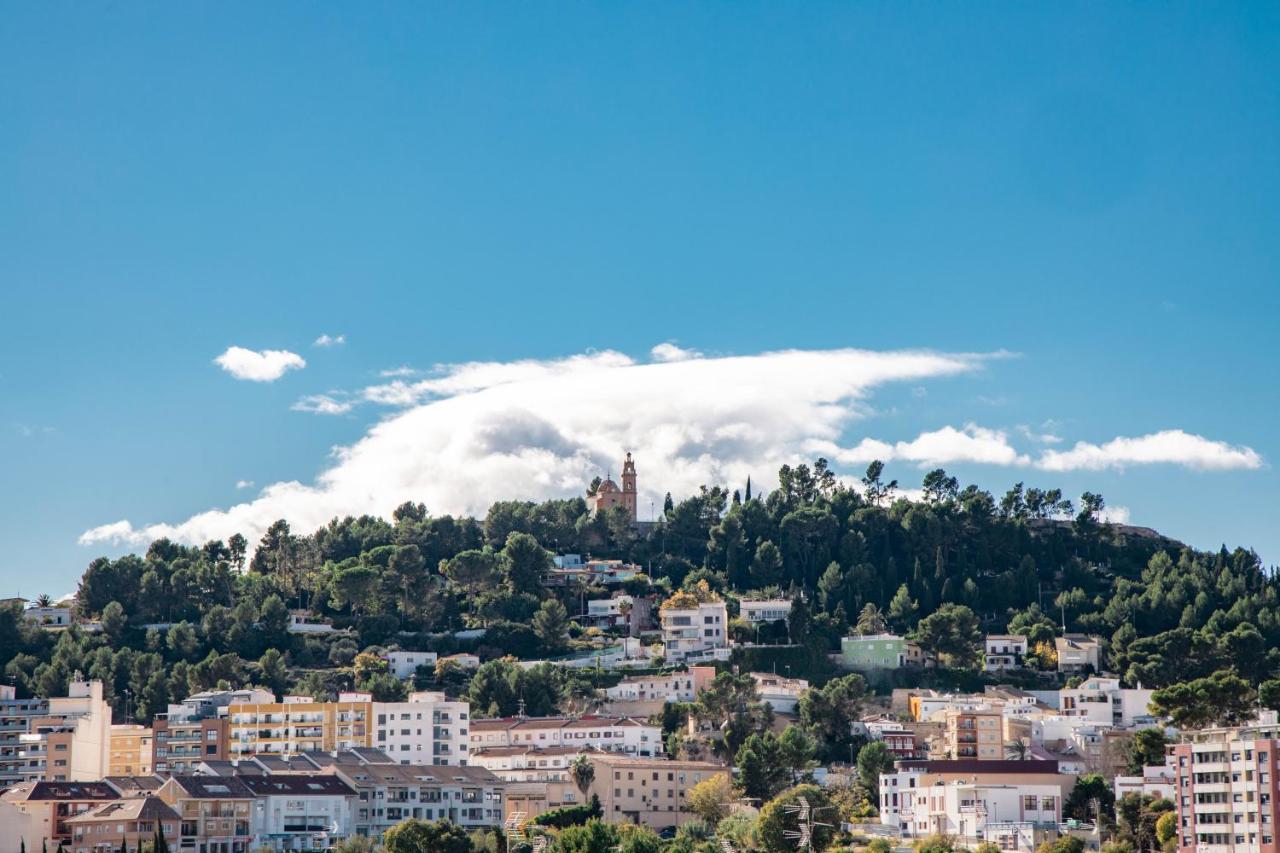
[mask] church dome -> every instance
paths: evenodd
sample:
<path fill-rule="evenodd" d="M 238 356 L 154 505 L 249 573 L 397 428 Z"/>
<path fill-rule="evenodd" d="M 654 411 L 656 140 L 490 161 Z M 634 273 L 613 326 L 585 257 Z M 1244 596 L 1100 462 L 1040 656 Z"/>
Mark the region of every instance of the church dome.
<path fill-rule="evenodd" d="M 597 493 L 618 492 L 620 487 L 611 479 L 606 479 L 601 482 L 597 488 Z"/>

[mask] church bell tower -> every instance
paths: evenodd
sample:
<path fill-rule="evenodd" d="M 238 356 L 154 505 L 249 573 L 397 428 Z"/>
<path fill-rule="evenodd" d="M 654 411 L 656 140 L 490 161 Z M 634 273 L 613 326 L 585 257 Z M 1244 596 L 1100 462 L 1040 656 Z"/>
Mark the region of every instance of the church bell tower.
<path fill-rule="evenodd" d="M 635 467 L 631 453 L 627 452 L 621 474 L 623 503 L 632 522 L 637 521 L 637 484 Z"/>

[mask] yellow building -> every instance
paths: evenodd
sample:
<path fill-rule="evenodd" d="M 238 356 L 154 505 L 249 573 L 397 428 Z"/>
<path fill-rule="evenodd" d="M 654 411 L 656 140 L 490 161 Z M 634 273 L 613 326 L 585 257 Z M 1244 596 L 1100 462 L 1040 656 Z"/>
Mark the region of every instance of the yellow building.
<path fill-rule="evenodd" d="M 110 731 L 109 776 L 146 776 L 152 774 L 153 740 L 153 732 L 151 728 L 136 724 L 113 724 Z"/>
<path fill-rule="evenodd" d="M 969 710 L 948 709 L 934 715 L 935 721 L 940 717 L 945 727 L 941 741 L 946 758 L 960 759 L 1003 760 L 1004 731 L 1003 715 L 1000 709 Z"/>
<path fill-rule="evenodd" d="M 228 758 L 233 759 L 256 754 L 282 755 L 316 751 L 328 752 L 373 746 L 371 728 L 372 703 L 367 694 L 340 694 L 338 702 L 318 702 L 309 697 L 286 697 L 284 702 L 244 704 L 231 704 L 227 709 L 228 731 Z"/>

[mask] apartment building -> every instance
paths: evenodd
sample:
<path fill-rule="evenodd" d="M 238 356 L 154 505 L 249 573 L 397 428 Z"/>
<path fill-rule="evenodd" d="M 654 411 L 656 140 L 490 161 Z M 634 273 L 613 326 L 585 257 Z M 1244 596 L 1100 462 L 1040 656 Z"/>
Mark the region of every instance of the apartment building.
<path fill-rule="evenodd" d="M 356 797 L 356 790 L 337 775 L 315 773 L 307 774 L 292 773 L 288 774 L 248 775 L 238 778 L 256 799 L 250 824 L 255 851 L 266 849 L 278 851 L 310 849 L 327 849 L 334 843 L 353 835 L 353 814 Z"/>
<path fill-rule="evenodd" d="M 1277 804 L 1280 800 L 1280 729 L 1275 712 L 1268 711 L 1256 723 L 1236 728 L 1216 728 L 1184 733 L 1184 741 L 1170 747 L 1170 756 L 1175 768 L 1175 804 L 1178 816 L 1178 846 L 1180 853 L 1234 853 L 1238 851 L 1272 851 L 1276 849 Z"/>
<path fill-rule="evenodd" d="M 164 782 L 155 795 L 179 815 L 179 829 L 176 838 L 168 839 L 172 849 L 202 851 L 206 853 L 245 853 L 256 848 L 251 835 L 253 815 L 256 797 L 241 779 L 233 777 L 186 775 L 174 775 Z"/>
<path fill-rule="evenodd" d="M 934 715 L 934 720 L 940 719 L 944 726 L 943 736 L 935 742 L 937 746 L 931 752 L 931 757 L 956 759 L 999 760 L 1003 758 L 1004 735 L 1004 721 L 1002 712 L 998 709 L 964 710 L 951 708 Z"/>
<path fill-rule="evenodd" d="M 905 839 L 939 834 L 953 836 L 970 846 L 988 840 L 1004 845 L 1006 849 L 1032 849 L 1019 839 L 1028 829 L 1036 838 L 1056 831 L 1062 820 L 1062 806 L 1075 782 L 1075 777 L 1060 772 L 1054 761 L 956 760 L 934 761 L 899 761 L 894 770 L 880 776 L 880 821 L 900 832 Z"/>
<path fill-rule="evenodd" d="M 424 691 L 412 693 L 406 703 L 372 703 L 372 728 L 374 733 L 372 745 L 402 764 L 431 765 L 467 765 L 470 742 L 469 702 L 448 700 L 444 693 Z"/>
<path fill-rule="evenodd" d="M 995 672 L 1022 668 L 1022 660 L 1028 652 L 1028 638 L 1023 635 L 987 635 L 984 640 L 984 670 L 988 672 Z"/>
<path fill-rule="evenodd" d="M 45 780 L 58 782 L 99 780 L 108 775 L 112 710 L 103 697 L 103 684 L 99 681 L 82 680 L 77 673 L 69 684 L 67 697 L 49 697 L 44 715 L 26 717 L 27 732 L 19 732 L 17 754 L 22 778 L 28 781 Z"/>
<path fill-rule="evenodd" d="M 727 659 L 729 644 L 727 606 L 720 600 L 693 601 L 693 596 L 686 593 L 674 596 L 661 606 L 660 614 L 664 655 L 667 660 L 673 662 L 693 660 Z"/>
<path fill-rule="evenodd" d="M 0 685 L 0 789 L 25 780 L 42 765 L 43 756 L 28 755 L 20 736 L 28 733 L 31 719 L 48 716 L 48 700 L 35 698 L 27 699 L 16 699 L 16 688 L 11 685 Z"/>
<path fill-rule="evenodd" d="M 227 756 L 232 759 L 256 754 L 283 755 L 316 751 L 331 751 L 373 746 L 373 705 L 368 694 L 343 693 L 337 702 L 318 702 L 306 696 L 287 696 L 283 702 L 232 703 L 226 709 L 229 747 Z"/>
<path fill-rule="evenodd" d="M 428 766 L 408 766 L 350 753 L 339 753 L 326 769 L 357 791 L 353 808 L 353 825 L 355 835 L 378 839 L 390 828 L 405 819 L 447 820 L 467 829 L 474 829 L 499 826 L 503 819 L 505 782 L 482 767 Z"/>
<path fill-rule="evenodd" d="M 471 766 L 484 768 L 506 782 L 528 782 L 569 781 L 571 764 L 585 751 L 575 746 L 555 746 L 547 747 L 525 746 L 497 747 L 475 750 L 471 754 Z"/>
<path fill-rule="evenodd" d="M 675 672 L 663 675 L 625 677 L 616 685 L 605 690 L 606 697 L 614 701 L 638 701 L 661 700 L 667 702 L 690 702 L 695 700 L 699 692 L 714 680 L 716 672 L 714 666 L 694 665 L 681 672 Z"/>
<path fill-rule="evenodd" d="M 169 705 L 165 714 L 157 714 L 152 723 L 153 772 L 162 775 L 191 773 L 200 762 L 207 760 L 222 760 L 229 757 L 229 729 L 225 711 L 233 704 L 261 704 L 274 702 L 274 694 L 256 687 L 244 690 L 224 691 L 206 691 L 187 697 L 183 702 Z"/>
<path fill-rule="evenodd" d="M 151 728 L 137 724 L 113 724 L 110 729 L 109 763 L 108 776 L 141 776 L 150 775 L 153 771 L 153 732 Z"/>
<path fill-rule="evenodd" d="M 687 808 L 687 794 L 692 787 L 711 776 L 730 776 L 730 768 L 708 762 L 642 758 L 612 753 L 590 753 L 588 758 L 595 770 L 594 780 L 587 794 L 599 796 L 606 821 L 639 823 L 658 831 L 680 825 L 694 818 Z"/>
<path fill-rule="evenodd" d="M 1093 676 L 1088 678 L 1075 688 L 1064 688 L 1059 691 L 1059 711 L 1063 716 L 1083 718 L 1095 723 L 1125 727 L 1130 727 L 1139 724 L 1154 724 L 1155 720 L 1148 707 L 1154 691 L 1150 689 L 1136 688 L 1122 688 L 1119 679 Z"/>
<path fill-rule="evenodd" d="M 581 749 L 594 749 L 643 756 L 662 756 L 663 748 L 661 726 L 629 717 L 611 717 L 587 715 L 580 717 L 514 717 L 472 721 L 470 729 L 470 747 L 473 754 L 478 750 L 497 747 L 536 746 L 542 747 L 571 746 Z"/>

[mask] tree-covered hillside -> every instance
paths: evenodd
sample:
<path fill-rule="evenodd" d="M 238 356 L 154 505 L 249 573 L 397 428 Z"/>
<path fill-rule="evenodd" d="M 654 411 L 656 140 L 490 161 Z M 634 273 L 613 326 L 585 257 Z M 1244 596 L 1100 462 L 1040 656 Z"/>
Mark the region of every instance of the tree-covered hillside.
<path fill-rule="evenodd" d="M 1057 490 L 1015 486 L 1000 498 L 934 470 L 924 477 L 922 500 L 906 500 L 875 462 L 857 487 L 840 484 L 824 460 L 779 471 L 779 488 L 765 495 L 713 486 L 675 503 L 669 496 L 659 521 L 633 526 L 622 512 L 592 518 L 583 499 L 495 503 L 484 519 L 433 517 L 422 504 L 403 504 L 389 518 L 340 518 L 311 533 L 293 531 L 284 519 L 272 526 L 251 558 L 241 536 L 192 548 L 160 539 L 142 555 L 94 559 L 83 574 L 76 601 L 81 616 L 101 620 L 102 633 L 41 631 L 23 623 L 16 608 L 0 613 L 0 657 L 7 675 L 25 694 L 58 695 L 75 670 L 103 679 L 121 711 L 127 690 L 132 712 L 146 718 L 191 691 L 227 683 L 324 693 L 355 684 L 392 697 L 405 688 L 382 672 L 375 653 L 387 647 L 476 652 L 484 659 L 546 657 L 607 640 L 571 621 L 586 598 L 608 595 L 606 589 L 548 588 L 541 583 L 556 552 L 633 560 L 648 570 L 659 595 L 704 582 L 731 601 L 762 590 L 794 598 L 792 636 L 818 660 L 839 649 L 839 638 L 854 629 L 908 632 L 951 667 L 973 667 L 972 648 L 981 632 L 1012 630 L 1029 634 L 1047 671 L 1055 632 L 1097 633 L 1108 641 L 1109 668 L 1131 682 L 1157 688 L 1231 669 L 1252 685 L 1271 678 L 1280 666 L 1280 613 L 1276 581 L 1250 550 L 1198 552 L 1147 531 L 1102 522 L 1103 498 L 1086 492 L 1076 507 Z M 287 632 L 290 609 L 329 619 L 342 633 L 320 638 Z M 465 674 L 420 672 L 419 684 L 476 695 Z M 544 673 L 547 691 L 586 692 L 565 676 Z M 513 694 L 512 684 L 490 684 L 481 698 Z M 489 670 L 487 681 L 540 677 Z M 479 640 L 459 640 L 453 632 L 485 627 Z M 646 592 L 648 579 L 629 581 L 632 592 Z M 494 699 L 481 704 L 503 711 L 507 703 Z"/>

